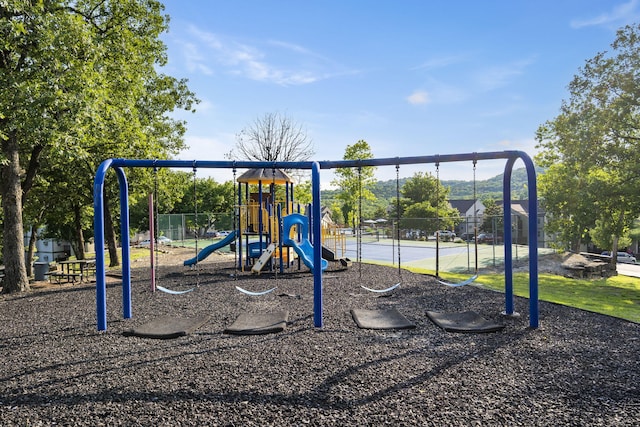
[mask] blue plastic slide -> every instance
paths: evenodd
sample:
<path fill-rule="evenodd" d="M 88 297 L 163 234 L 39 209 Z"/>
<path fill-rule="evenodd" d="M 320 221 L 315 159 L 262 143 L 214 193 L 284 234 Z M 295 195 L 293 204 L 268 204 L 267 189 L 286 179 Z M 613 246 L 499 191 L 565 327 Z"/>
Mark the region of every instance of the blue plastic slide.
<path fill-rule="evenodd" d="M 285 216 L 283 219 L 283 233 L 284 239 L 283 244 L 291 246 L 309 269 L 313 272 L 314 266 L 313 260 L 314 254 L 314 249 L 307 237 L 309 232 L 308 218 L 301 214 L 296 213 Z M 301 227 L 300 233 L 301 237 L 301 241 L 299 242 L 290 237 L 292 227 L 297 224 Z M 326 270 L 328 265 L 328 261 L 322 258 L 322 271 Z"/>
<path fill-rule="evenodd" d="M 184 266 L 190 266 L 195 264 L 201 261 L 207 257 L 212 253 L 217 250 L 231 243 L 235 240 L 236 236 L 236 231 L 234 230 L 227 236 L 223 239 L 217 242 L 205 247 L 200 251 L 198 253 L 196 257 L 184 261 Z"/>

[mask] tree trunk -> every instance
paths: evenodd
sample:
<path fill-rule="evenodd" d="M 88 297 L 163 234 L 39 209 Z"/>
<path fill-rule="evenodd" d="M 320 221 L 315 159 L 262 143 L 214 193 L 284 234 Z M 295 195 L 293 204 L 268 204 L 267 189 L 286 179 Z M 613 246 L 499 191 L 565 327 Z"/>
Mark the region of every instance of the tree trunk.
<path fill-rule="evenodd" d="M 85 244 L 82 227 L 81 208 L 77 204 L 74 208 L 74 220 L 75 236 L 76 248 L 74 248 L 76 259 L 80 260 L 84 260 L 86 257 L 84 248 Z"/>
<path fill-rule="evenodd" d="M 115 231 L 113 225 L 113 221 L 109 204 L 108 200 L 105 193 L 103 193 L 104 201 L 104 212 L 105 234 L 105 238 L 107 245 L 110 258 L 110 262 L 109 267 L 115 267 L 120 265 L 118 255 L 116 240 L 116 236 Z"/>
<path fill-rule="evenodd" d="M 26 273 L 24 239 L 24 234 L 22 216 L 22 201 L 21 172 L 19 150 L 16 135 L 9 135 L 9 138 L 2 142 L 2 149 L 8 162 L 0 167 L 0 186 L 4 219 L 3 248 L 3 257 L 5 268 L 5 276 L 3 280 L 3 293 L 23 292 L 30 289 L 28 278 Z"/>
<path fill-rule="evenodd" d="M 573 247 L 569 250 L 571 250 L 576 253 L 579 253 L 582 243 L 581 244 L 581 239 L 578 239 L 575 243 Z"/>

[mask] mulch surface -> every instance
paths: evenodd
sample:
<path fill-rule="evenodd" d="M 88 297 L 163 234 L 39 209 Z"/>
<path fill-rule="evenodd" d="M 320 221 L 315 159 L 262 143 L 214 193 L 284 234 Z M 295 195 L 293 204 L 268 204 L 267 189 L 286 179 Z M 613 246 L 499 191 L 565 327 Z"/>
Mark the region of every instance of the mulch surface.
<path fill-rule="evenodd" d="M 100 332 L 96 329 L 95 284 L 41 286 L 27 293 L 0 296 L 0 345 L 3 364 L 0 376 L 0 425 L 161 426 L 413 425 L 417 426 L 520 425 L 552 426 L 569 425 L 635 426 L 640 423 L 640 324 L 553 304 L 540 302 L 540 329 L 529 329 L 528 300 L 516 298 L 516 307 L 522 316 L 503 319 L 504 295 L 472 286 L 450 288 L 439 284 L 431 277 L 402 271 L 402 285 L 387 297 L 371 293 L 359 287 L 385 288 L 399 281 L 398 269 L 369 265 L 327 271 L 324 280 L 324 327 L 313 327 L 313 278 L 304 267 L 281 274 L 236 273 L 228 258 L 223 262 L 202 262 L 197 270 L 175 265 L 160 265 L 157 283 L 174 290 L 196 289 L 181 296 L 149 291 L 149 268 L 133 269 L 133 319 L 122 319 L 121 284 L 112 278 L 107 287 L 108 330 Z M 427 319 L 425 311 L 476 311 L 487 319 L 506 323 L 503 331 L 484 334 L 447 333 Z M 210 320 L 190 335 L 164 340 L 126 336 L 122 333 L 161 316 L 193 317 L 208 316 Z M 266 313 L 276 311 L 288 311 L 288 324 L 283 332 L 265 335 L 230 335 L 222 332 L 243 313 Z M 417 326 L 411 330 L 359 330 L 350 313 L 350 309 L 396 309 Z M 277 286 L 276 291 L 256 298 L 236 291 L 236 285 L 255 292 Z"/>

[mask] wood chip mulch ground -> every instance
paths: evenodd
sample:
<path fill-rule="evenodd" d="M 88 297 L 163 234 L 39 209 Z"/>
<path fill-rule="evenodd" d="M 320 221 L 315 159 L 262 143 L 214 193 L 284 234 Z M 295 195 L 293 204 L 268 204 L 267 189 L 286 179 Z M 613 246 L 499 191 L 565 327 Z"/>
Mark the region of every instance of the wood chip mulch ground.
<path fill-rule="evenodd" d="M 122 319 L 121 283 L 115 278 L 108 283 L 108 330 L 96 331 L 95 284 L 41 286 L 25 294 L 0 296 L 0 346 L 3 364 L 0 376 L 0 425 L 147 426 L 374 426 L 383 425 L 406 426 L 532 425 L 633 426 L 640 424 L 640 324 L 549 303 L 540 302 L 541 327 L 529 330 L 528 301 L 517 297 L 515 306 L 522 316 L 503 319 L 504 295 L 472 286 L 452 288 L 438 284 L 433 278 L 387 267 L 356 264 L 346 271 L 332 264 L 324 279 L 324 328 L 313 326 L 313 280 L 308 270 L 295 268 L 281 275 L 236 273 L 232 261 L 225 257 L 222 262 L 204 262 L 196 269 L 163 263 L 158 270 L 158 284 L 173 290 L 195 290 L 178 296 L 149 291 L 149 269 L 142 265 L 133 269 L 133 319 Z M 125 336 L 123 332 L 160 316 L 195 317 L 208 315 L 210 320 L 190 335 L 166 341 Z M 485 334 L 457 334 L 443 331 L 426 318 L 425 311 L 476 311 L 486 318 L 507 324 L 503 331 Z M 222 333 L 242 313 L 264 313 L 281 310 L 290 313 L 285 331 L 266 335 L 240 336 Z M 416 325 L 416 329 L 384 331 L 358 329 L 349 312 L 352 308 L 377 309 L 395 308 Z M 372 294 L 360 287 L 383 288 L 400 281 L 402 286 L 389 295 Z M 236 285 L 255 292 L 277 286 L 277 290 L 256 298 L 236 291 Z"/>

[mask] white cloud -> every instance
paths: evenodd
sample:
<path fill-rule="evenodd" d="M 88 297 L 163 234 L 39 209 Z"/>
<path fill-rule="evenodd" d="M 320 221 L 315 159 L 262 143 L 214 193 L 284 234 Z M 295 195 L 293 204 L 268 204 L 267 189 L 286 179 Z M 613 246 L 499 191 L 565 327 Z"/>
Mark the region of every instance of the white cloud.
<path fill-rule="evenodd" d="M 244 41 L 235 38 L 204 31 L 194 26 L 189 26 L 188 31 L 192 43 L 186 44 L 184 53 L 187 65 L 191 71 L 200 72 L 207 75 L 211 74 L 213 69 L 218 68 L 229 74 L 257 81 L 272 83 L 285 86 L 292 85 L 304 85 L 335 76 L 350 73 L 340 66 L 302 46 L 292 43 L 271 40 L 263 41 L 258 40 Z M 193 43 L 199 44 L 197 48 Z"/>
<path fill-rule="evenodd" d="M 196 107 L 195 107 L 198 112 L 207 112 L 211 111 L 215 109 L 215 105 L 210 101 L 206 99 L 201 99 L 200 103 L 198 103 Z"/>
<path fill-rule="evenodd" d="M 425 91 L 419 90 L 414 92 L 406 98 L 409 103 L 413 105 L 422 105 L 427 104 L 430 102 L 430 98 L 428 93 Z"/>
<path fill-rule="evenodd" d="M 537 142 L 534 138 L 525 138 L 518 140 L 504 139 L 497 142 L 494 147 L 490 147 L 491 149 L 504 150 L 514 150 L 526 152 L 529 156 L 533 157 L 537 152 L 536 146 Z"/>
<path fill-rule="evenodd" d="M 417 90 L 407 98 L 407 101 L 415 105 L 423 104 L 438 105 L 454 105 L 468 100 L 471 92 L 467 89 L 458 86 L 459 82 L 457 80 L 455 85 L 450 84 L 434 78 L 429 78 L 422 86 L 428 87 L 428 90 Z M 415 102 L 421 100 L 425 102 Z"/>
<path fill-rule="evenodd" d="M 212 75 L 213 71 L 204 63 L 204 58 L 198 49 L 197 46 L 192 43 L 183 43 L 183 54 L 185 58 L 185 64 L 188 71 L 193 72 L 197 72 L 201 73 L 205 75 Z"/>
<path fill-rule="evenodd" d="M 526 68 L 536 60 L 532 57 L 506 64 L 497 66 L 488 67 L 481 70 L 476 74 L 474 80 L 478 85 L 480 90 L 485 91 L 489 91 L 506 86 L 516 77 L 523 74 Z"/>
<path fill-rule="evenodd" d="M 464 62 L 468 59 L 468 56 L 462 54 L 460 55 L 454 55 L 439 57 L 432 58 L 417 66 L 412 68 L 412 70 L 430 70 L 442 68 L 457 64 Z"/>
<path fill-rule="evenodd" d="M 472 96 L 492 91 L 510 85 L 513 80 L 526 72 L 527 67 L 535 62 L 536 56 L 514 61 L 510 63 L 481 67 L 474 67 L 471 75 L 458 76 L 454 85 L 439 79 L 431 77 L 423 84 L 428 90 L 417 90 L 405 99 L 412 105 L 434 104 L 443 105 L 459 104 L 466 101 Z"/>
<path fill-rule="evenodd" d="M 632 0 L 614 7 L 610 12 L 605 12 L 590 18 L 575 19 L 571 21 L 570 26 L 576 29 L 593 26 L 600 26 L 610 28 L 614 30 L 625 25 L 630 24 L 636 21 L 640 18 L 640 12 L 638 9 L 638 0 Z"/>

